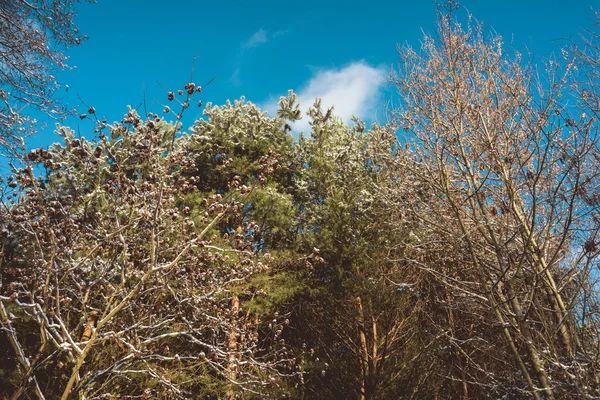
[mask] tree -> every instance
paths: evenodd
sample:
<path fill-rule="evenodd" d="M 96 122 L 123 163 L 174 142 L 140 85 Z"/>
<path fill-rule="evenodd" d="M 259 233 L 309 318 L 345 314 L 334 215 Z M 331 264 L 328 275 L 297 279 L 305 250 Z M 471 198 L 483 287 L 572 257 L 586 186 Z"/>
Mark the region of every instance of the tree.
<path fill-rule="evenodd" d="M 453 18 L 456 2 L 447 2 L 447 14 L 440 14 L 437 36 L 425 36 L 421 50 L 400 47 L 401 64 L 391 80 L 398 90 L 399 104 L 389 125 L 366 127 L 362 121 L 346 124 L 317 100 L 309 110 L 310 132 L 293 141 L 290 124 L 301 117 L 294 92 L 280 99 L 278 113 L 272 117 L 244 98 L 221 106 L 210 104 L 188 133 L 181 132 L 181 116 L 194 94 L 203 90 L 192 83 L 166 97 L 182 106 L 178 114 L 165 105 L 164 113 L 177 116 L 173 124 L 151 113 L 144 119 L 131 109 L 118 124 L 97 123 L 95 139 L 77 138 L 68 127 L 57 128 L 63 143 L 28 153 L 23 168 L 15 169 L 4 190 L 0 221 L 0 379 L 11 398 L 125 397 L 164 398 L 433 399 L 447 398 L 595 398 L 600 396 L 600 306 L 598 287 L 600 193 L 597 85 L 593 48 L 564 53 L 539 67 L 504 49 L 501 39 L 470 20 L 464 28 Z"/>
<path fill-rule="evenodd" d="M 580 69 L 580 73 L 578 77 L 579 84 L 573 88 L 578 94 L 580 107 L 586 112 L 597 117 L 600 107 L 600 91 L 598 85 L 598 80 L 600 73 L 600 33 L 596 30 L 587 30 L 581 35 L 581 40 L 572 44 L 563 50 L 563 54 L 568 55 L 568 51 L 572 51 L 574 61 Z M 594 16 L 596 27 L 600 26 L 600 12 L 596 11 Z"/>
<path fill-rule="evenodd" d="M 283 376 L 292 369 L 293 359 L 273 337 L 284 325 L 279 317 L 267 323 L 243 311 L 244 298 L 261 296 L 260 292 L 243 286 L 252 276 L 269 269 L 269 257 L 253 248 L 251 236 L 257 224 L 243 220 L 244 201 L 259 182 L 250 178 L 245 185 L 237 185 L 236 179 L 226 177 L 229 193 L 205 195 L 191 207 L 186 203 L 197 190 L 202 177 L 194 174 L 197 170 L 186 138 L 178 137 L 179 123 L 170 124 L 154 115 L 144 121 L 131 109 L 122 121 L 101 130 L 98 142 L 75 138 L 73 131 L 63 126 L 57 131 L 65 140 L 47 150 L 37 149 L 28 154 L 28 163 L 9 180 L 18 200 L 2 212 L 2 277 L 0 311 L 11 355 L 5 362 L 12 362 L 11 386 L 13 398 L 34 393 L 39 397 L 68 398 L 73 393 L 90 398 L 125 396 L 189 398 L 193 395 L 259 397 L 267 390 L 275 391 Z M 269 156 L 259 159 L 264 169 L 277 163 Z M 34 176 L 35 165 L 44 165 L 47 177 Z M 220 228 L 232 233 L 223 238 Z"/>
<path fill-rule="evenodd" d="M 418 277 L 390 257 L 403 253 L 411 227 L 409 219 L 403 220 L 397 207 L 389 207 L 381 187 L 399 178 L 389 168 L 394 166 L 390 162 L 396 143 L 393 127 L 373 125 L 370 130 L 358 119 L 348 126 L 335 116 L 334 110 L 323 110 L 318 99 L 308 112 L 311 122 L 309 136 L 299 138 L 297 145 L 298 162 L 294 177 L 295 186 L 294 201 L 298 210 L 296 248 L 303 254 L 313 253 L 298 266 L 299 278 L 311 289 L 299 296 L 292 314 L 292 326 L 305 326 L 310 328 L 289 331 L 286 340 L 298 346 L 306 346 L 317 358 L 305 361 L 303 367 L 306 373 L 302 395 L 306 398 L 359 398 L 363 399 L 396 398 L 410 391 L 398 383 L 403 370 L 404 361 L 415 355 L 419 339 L 416 330 L 424 303 L 414 296 Z"/>
<path fill-rule="evenodd" d="M 291 120 L 278 116 L 274 118 L 268 116 L 255 105 L 243 99 L 218 107 L 208 103 L 204 112 L 207 119 L 199 119 L 190 130 L 192 134 L 184 139 L 188 145 L 190 157 L 194 157 L 197 169 L 194 173 L 200 177 L 199 190 L 206 193 L 227 193 L 233 188 L 228 184 L 235 177 L 237 185 L 248 185 L 253 179 L 262 182 L 248 197 L 244 215 L 245 219 L 257 221 L 259 228 L 254 236 L 255 245 L 267 250 L 280 249 L 290 245 L 290 237 L 294 233 L 289 229 L 294 212 L 291 197 L 294 186 L 293 176 L 296 163 L 293 152 L 293 138 L 289 130 Z M 260 162 L 261 158 L 272 158 L 278 161 L 265 170 Z"/>
<path fill-rule="evenodd" d="M 64 116 L 68 110 L 53 98 L 54 91 L 60 87 L 54 75 L 57 69 L 65 69 L 67 58 L 61 51 L 71 46 L 80 44 L 83 39 L 73 21 L 75 15 L 74 6 L 79 0 L 62 0 L 58 1 L 42 0 L 27 1 L 23 0 L 1 0 L 0 5 L 0 146 L 9 149 L 19 143 L 16 139 L 34 133 L 37 120 L 31 115 L 38 112 L 57 118 Z"/>
<path fill-rule="evenodd" d="M 426 213 L 420 216 L 425 223 L 437 227 L 437 235 L 447 241 L 458 263 L 456 272 L 442 274 L 475 300 L 482 323 L 495 325 L 504 337 L 504 344 L 494 343 L 494 352 L 506 352 L 506 359 L 512 358 L 516 370 L 511 377 L 517 390 L 521 379 L 527 384 L 528 395 L 538 399 L 594 396 L 598 394 L 598 330 L 589 338 L 584 315 L 589 319 L 589 307 L 584 300 L 590 301 L 591 271 L 599 256 L 597 245 L 599 195 L 597 117 L 581 114 L 564 99 L 574 98 L 569 90 L 573 83 L 574 63 L 567 59 L 563 66 L 554 60 L 549 61 L 540 80 L 532 65 L 524 64 L 518 54 L 511 56 L 504 51 L 500 37 L 487 37 L 480 25 L 471 23 L 465 31 L 450 15 L 440 17 L 438 38 L 426 37 L 420 54 L 408 47 L 400 49 L 401 63 L 394 80 L 403 105 L 396 111 L 397 124 L 405 130 L 406 149 L 398 153 L 397 161 L 430 195 Z M 491 370 L 485 384 L 510 377 Z"/>

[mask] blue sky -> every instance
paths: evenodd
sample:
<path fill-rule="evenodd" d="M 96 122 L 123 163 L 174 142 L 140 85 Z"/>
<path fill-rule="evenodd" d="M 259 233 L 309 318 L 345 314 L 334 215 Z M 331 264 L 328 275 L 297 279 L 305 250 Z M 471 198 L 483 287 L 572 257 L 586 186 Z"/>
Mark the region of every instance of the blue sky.
<path fill-rule="evenodd" d="M 365 1 L 217 1 L 98 0 L 97 4 L 78 5 L 77 25 L 90 38 L 82 46 L 68 50 L 69 64 L 77 67 L 57 74 L 61 83 L 69 86 L 69 90 L 61 90 L 56 94 L 73 107 L 80 105 L 78 95 L 109 121 L 120 120 L 128 104 L 136 107 L 143 102 L 145 91 L 148 110 L 161 114 L 162 106 L 167 103 L 166 94 L 157 81 L 168 90 L 176 91 L 189 81 L 192 61 L 195 56 L 194 83 L 202 84 L 217 74 L 217 79 L 197 98 L 217 104 L 241 97 L 269 108 L 290 88 L 298 92 L 303 106 L 308 106 L 316 96 L 324 97 L 326 105 L 334 105 L 337 113 L 347 120 L 354 114 L 369 121 L 382 119 L 384 102 L 390 95 L 383 82 L 397 60 L 396 45 L 407 43 L 417 47 L 424 31 L 433 33 L 436 17 L 435 4 L 429 0 Z M 503 36 L 505 42 L 521 51 L 527 49 L 542 58 L 559 49 L 565 38 L 576 39 L 579 32 L 593 25 L 592 8 L 600 3 L 586 0 L 506 0 L 502 1 L 462 0 L 460 15 L 465 15 L 465 8 L 489 28 Z M 93 122 L 73 118 L 66 123 L 87 137 L 93 136 Z M 31 146 L 47 145 L 57 140 L 50 128 L 29 142 Z M 188 126 L 201 115 L 201 109 L 190 107 L 183 125 Z"/>

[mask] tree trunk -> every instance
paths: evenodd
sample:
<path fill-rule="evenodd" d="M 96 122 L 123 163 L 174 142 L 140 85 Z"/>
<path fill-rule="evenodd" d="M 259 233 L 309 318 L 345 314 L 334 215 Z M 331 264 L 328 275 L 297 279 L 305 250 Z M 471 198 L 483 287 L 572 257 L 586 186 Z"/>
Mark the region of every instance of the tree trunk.
<path fill-rule="evenodd" d="M 224 399 L 231 400 L 235 398 L 234 385 L 232 381 L 235 381 L 237 374 L 237 353 L 239 330 L 238 324 L 239 302 L 239 298 L 235 293 L 232 298 L 231 307 L 232 320 L 231 329 L 229 334 L 228 351 L 228 358 L 227 375 L 230 381 L 228 390 L 225 395 Z"/>
<path fill-rule="evenodd" d="M 379 342 L 377 324 L 377 318 L 371 315 L 371 346 L 368 345 L 366 330 L 366 321 L 361 298 L 357 296 L 356 300 L 357 304 L 359 333 L 361 362 L 360 397 L 361 400 L 370 400 L 375 399 L 378 381 L 378 369 L 381 356 L 379 354 Z M 371 354 L 369 354 L 369 347 L 371 347 Z"/>
<path fill-rule="evenodd" d="M 358 321 L 360 344 L 360 350 L 361 358 L 360 362 L 361 370 L 360 398 L 360 400 L 369 400 L 367 387 L 368 375 L 368 351 L 365 330 L 364 317 L 364 313 L 361 298 L 357 297 L 356 299 L 358 311 Z"/>
<path fill-rule="evenodd" d="M 530 360 L 537 375 L 539 384 L 545 395 L 546 399 L 550 400 L 554 399 L 553 393 L 548 381 L 548 378 L 539 355 L 532 338 L 528 322 L 523 313 L 521 305 L 514 292 L 509 286 L 508 289 L 508 293 L 512 310 L 514 312 L 520 331 L 524 338 L 526 347 L 530 356 Z"/>

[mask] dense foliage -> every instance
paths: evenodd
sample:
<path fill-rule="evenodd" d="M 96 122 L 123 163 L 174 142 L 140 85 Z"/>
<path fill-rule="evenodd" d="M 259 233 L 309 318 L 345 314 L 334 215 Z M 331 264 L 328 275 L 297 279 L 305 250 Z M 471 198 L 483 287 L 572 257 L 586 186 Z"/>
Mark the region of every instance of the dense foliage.
<path fill-rule="evenodd" d="M 436 37 L 425 36 L 421 49 L 400 48 L 400 63 L 390 82 L 398 89 L 398 105 L 389 124 L 367 127 L 358 119 L 347 125 L 317 101 L 303 117 L 293 92 L 280 99 L 277 116 L 270 116 L 245 99 L 221 106 L 206 105 L 203 118 L 182 133 L 179 114 L 173 124 L 153 114 L 143 118 L 131 109 L 119 124 L 106 125 L 99 120 L 95 139 L 78 138 L 68 127 L 57 127 L 63 143 L 28 152 L 25 164 L 8 179 L 0 221 L 0 320 L 0 390 L 9 398 L 186 398 L 403 399 L 448 398 L 563 399 L 600 397 L 600 344 L 598 271 L 600 214 L 598 110 L 594 105 L 594 49 L 579 49 L 536 69 L 473 22 L 464 28 L 450 16 L 442 15 Z M 190 83 L 166 97 L 185 108 L 203 88 Z M 311 130 L 294 140 L 292 123 L 302 117 L 311 119 Z"/>

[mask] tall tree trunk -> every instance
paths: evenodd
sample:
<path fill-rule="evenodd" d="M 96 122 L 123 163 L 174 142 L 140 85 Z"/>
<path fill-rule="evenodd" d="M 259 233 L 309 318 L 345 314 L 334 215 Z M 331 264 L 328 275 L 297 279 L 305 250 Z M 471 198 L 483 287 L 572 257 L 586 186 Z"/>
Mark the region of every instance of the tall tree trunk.
<path fill-rule="evenodd" d="M 446 299 L 448 306 L 448 317 L 451 335 L 452 335 L 452 339 L 456 337 L 456 333 L 454 313 L 453 307 L 455 306 L 454 298 L 449 291 L 445 290 L 446 295 Z M 460 368 L 462 380 L 463 392 L 463 400 L 468 400 L 469 397 L 468 392 L 468 384 L 467 384 L 465 367 L 463 363 L 462 357 L 459 350 L 456 350 L 455 354 L 457 359 L 458 367 Z M 447 280 L 446 278 L 449 274 L 448 268 L 444 264 L 443 269 L 444 276 L 443 281 L 447 286 Z"/>
<path fill-rule="evenodd" d="M 366 320 L 361 298 L 356 298 L 357 305 L 360 346 L 361 368 L 360 400 L 371 400 L 375 398 L 378 384 L 378 370 L 381 359 L 377 323 L 377 318 L 371 315 L 371 347 L 368 343 L 366 328 Z M 369 346 L 371 349 L 371 354 L 369 354 Z"/>
<path fill-rule="evenodd" d="M 368 367 L 368 352 L 366 336 L 365 330 L 365 326 L 364 313 L 361 298 L 357 297 L 356 299 L 358 312 L 358 321 L 360 344 L 360 350 L 361 358 L 360 363 L 361 369 L 360 400 L 369 400 L 367 386 L 369 365 Z"/>
<path fill-rule="evenodd" d="M 239 297 L 234 293 L 231 303 L 231 307 L 232 321 L 229 335 L 228 350 L 228 361 L 227 372 L 228 378 L 232 381 L 235 381 L 237 374 L 237 355 L 239 331 L 238 321 L 239 307 Z M 228 386 L 229 387 L 225 395 L 224 399 L 231 400 L 235 398 L 234 385 L 231 381 Z"/>
<path fill-rule="evenodd" d="M 532 338 L 528 322 L 523 313 L 521 305 L 514 291 L 507 285 L 510 304 L 521 333 L 522 334 L 529 354 L 530 360 L 536 373 L 540 387 L 544 393 L 546 399 L 550 400 L 554 399 L 553 393 L 548 381 L 548 378 L 539 355 Z"/>
<path fill-rule="evenodd" d="M 376 397 L 378 382 L 378 364 L 380 356 L 379 355 L 379 342 L 377 326 L 377 319 L 372 315 L 372 354 L 370 368 L 370 381 L 369 388 L 370 386 L 371 399 L 377 398 Z"/>

